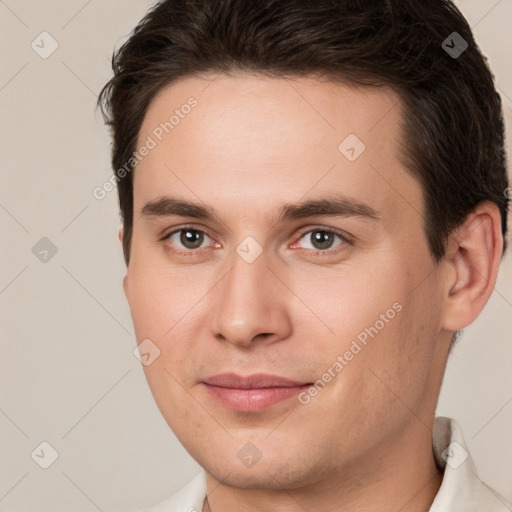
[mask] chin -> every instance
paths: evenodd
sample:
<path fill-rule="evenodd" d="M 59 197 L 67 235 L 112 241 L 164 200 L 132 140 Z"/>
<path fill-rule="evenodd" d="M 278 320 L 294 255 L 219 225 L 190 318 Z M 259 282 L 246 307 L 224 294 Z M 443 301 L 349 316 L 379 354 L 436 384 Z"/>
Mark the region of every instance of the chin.
<path fill-rule="evenodd" d="M 273 453 L 263 457 L 251 467 L 247 467 L 236 458 L 234 460 L 221 457 L 217 460 L 207 460 L 203 457 L 197 461 L 205 470 L 209 474 L 225 485 L 236 488 L 247 489 L 259 489 L 278 490 L 299 488 L 313 484 L 321 478 L 322 469 L 318 464 L 306 465 L 306 457 L 297 457 L 297 454 Z"/>

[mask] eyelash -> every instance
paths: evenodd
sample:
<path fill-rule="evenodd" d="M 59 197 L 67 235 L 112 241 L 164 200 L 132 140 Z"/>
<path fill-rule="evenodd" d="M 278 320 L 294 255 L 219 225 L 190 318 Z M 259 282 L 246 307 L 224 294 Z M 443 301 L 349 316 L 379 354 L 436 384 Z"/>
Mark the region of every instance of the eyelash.
<path fill-rule="evenodd" d="M 300 233 L 294 244 L 303 238 L 306 234 L 314 232 L 320 232 L 331 233 L 337 236 L 341 239 L 341 243 L 332 249 L 320 250 L 309 250 L 308 255 L 315 257 L 322 257 L 331 256 L 347 249 L 347 245 L 352 247 L 353 243 L 347 235 L 331 228 L 315 227 L 317 228 L 310 228 Z M 170 239 L 171 236 L 177 233 L 188 230 L 195 231 L 204 234 L 213 240 L 212 236 L 207 233 L 204 229 L 199 229 L 193 226 L 185 225 L 177 229 L 175 229 L 159 239 L 160 242 L 164 242 Z M 198 256 L 202 253 L 203 249 L 209 249 L 207 247 L 197 249 L 179 250 L 180 249 L 170 248 L 173 253 L 179 256 L 184 256 L 191 257 Z"/>

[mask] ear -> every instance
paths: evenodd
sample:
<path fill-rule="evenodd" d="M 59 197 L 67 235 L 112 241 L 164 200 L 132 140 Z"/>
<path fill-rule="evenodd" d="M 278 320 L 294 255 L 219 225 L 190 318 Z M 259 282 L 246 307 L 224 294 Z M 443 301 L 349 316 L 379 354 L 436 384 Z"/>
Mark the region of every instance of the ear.
<path fill-rule="evenodd" d="M 123 278 L 123 289 L 126 297 L 128 297 L 128 275 L 127 272 Z M 118 233 L 118 238 L 121 243 L 121 245 L 123 245 L 124 231 L 123 227 L 120 227 Z"/>
<path fill-rule="evenodd" d="M 445 280 L 446 286 L 443 294 L 444 304 L 442 320 L 442 328 L 454 332 L 464 328 L 473 322 L 484 308 L 494 288 L 497 277 L 503 249 L 503 239 L 501 229 L 501 216 L 497 205 L 488 201 L 479 204 L 467 217 L 463 224 L 451 234 L 447 243 L 447 250 L 443 264 L 445 272 Z"/>
<path fill-rule="evenodd" d="M 128 300 L 129 297 L 129 293 L 128 278 L 128 274 L 124 274 L 126 275 L 123 278 L 123 288 L 125 295 Z"/>

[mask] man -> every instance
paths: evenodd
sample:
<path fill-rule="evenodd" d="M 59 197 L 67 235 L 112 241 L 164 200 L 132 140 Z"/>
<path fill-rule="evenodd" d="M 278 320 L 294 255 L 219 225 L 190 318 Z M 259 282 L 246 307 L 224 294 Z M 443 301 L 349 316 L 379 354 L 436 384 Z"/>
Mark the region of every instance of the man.
<path fill-rule="evenodd" d="M 113 161 L 123 221 L 121 239 L 128 268 L 124 284 L 149 385 L 162 414 L 182 444 L 205 470 L 185 488 L 149 511 L 394 511 L 510 511 L 504 499 L 479 480 L 455 421 L 434 416 L 449 351 L 457 332 L 471 323 L 483 309 L 495 284 L 507 229 L 507 182 L 501 107 L 490 72 L 473 39 L 467 22 L 449 1 L 251 0 L 167 0 L 153 7 L 113 59 L 114 76 L 99 97 L 113 134 Z"/>

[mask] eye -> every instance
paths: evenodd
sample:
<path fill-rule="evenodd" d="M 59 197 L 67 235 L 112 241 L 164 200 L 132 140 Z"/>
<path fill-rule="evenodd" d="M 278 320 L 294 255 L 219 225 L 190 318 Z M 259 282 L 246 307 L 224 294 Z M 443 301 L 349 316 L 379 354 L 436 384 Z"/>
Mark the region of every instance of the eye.
<path fill-rule="evenodd" d="M 191 251 L 196 250 L 211 244 L 212 240 L 207 234 L 200 230 L 189 228 L 183 228 L 172 232 L 164 237 L 164 240 L 168 240 L 175 246 L 179 248 L 183 248 Z M 206 245 L 202 245 L 206 243 Z"/>
<path fill-rule="evenodd" d="M 301 247 L 314 250 L 315 251 L 330 253 L 333 248 L 349 243 L 342 234 L 326 229 L 315 229 L 304 233 L 298 241 L 294 245 L 300 244 Z"/>

